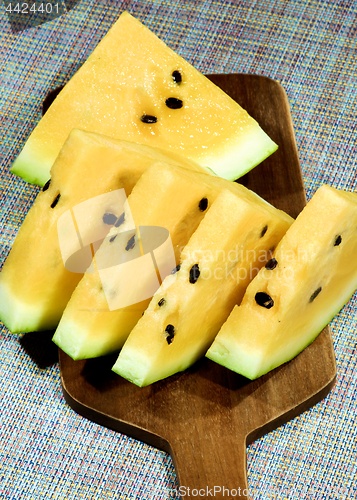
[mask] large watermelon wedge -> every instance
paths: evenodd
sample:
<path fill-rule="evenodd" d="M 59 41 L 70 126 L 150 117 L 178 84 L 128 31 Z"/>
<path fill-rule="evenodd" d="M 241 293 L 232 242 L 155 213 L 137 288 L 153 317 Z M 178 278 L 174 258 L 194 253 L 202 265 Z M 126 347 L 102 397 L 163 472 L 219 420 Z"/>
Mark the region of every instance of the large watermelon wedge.
<path fill-rule="evenodd" d="M 357 288 L 357 194 L 338 190 L 323 184 L 317 191 L 289 229 L 277 247 L 273 257 L 250 284 L 240 306 L 235 307 L 206 354 L 212 360 L 251 379 L 255 379 L 291 359 L 312 342 L 349 299 Z"/>
<path fill-rule="evenodd" d="M 175 152 L 213 170 L 219 175 L 231 180 L 236 179 L 259 163 L 276 150 L 277 146 L 266 134 L 252 117 L 225 93 L 166 45 L 129 13 L 124 12 L 78 71 L 65 86 L 33 131 L 12 167 L 12 172 L 33 183 L 43 184 L 48 180 L 50 169 L 59 151 L 71 130 L 75 128 L 97 132 L 117 138 L 150 145 Z"/>
<path fill-rule="evenodd" d="M 272 249 L 280 240 L 293 221 L 290 217 L 266 204 L 260 204 L 240 196 L 232 191 L 224 190 L 213 202 L 207 213 L 181 253 L 180 268 L 175 274 L 167 277 L 155 294 L 147 309 L 131 332 L 121 351 L 112 370 L 139 386 L 144 386 L 184 370 L 190 366 L 204 354 L 235 304 L 239 303 L 249 282 L 269 258 Z"/>

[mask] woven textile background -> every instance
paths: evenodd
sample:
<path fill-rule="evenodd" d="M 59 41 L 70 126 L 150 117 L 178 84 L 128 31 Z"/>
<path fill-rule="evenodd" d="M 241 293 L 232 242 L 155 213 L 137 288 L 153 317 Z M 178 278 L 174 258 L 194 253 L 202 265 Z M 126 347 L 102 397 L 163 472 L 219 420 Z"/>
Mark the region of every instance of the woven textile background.
<path fill-rule="evenodd" d="M 308 199 L 323 181 L 339 188 L 356 191 L 357 187 L 357 41 L 357 3 L 353 0 L 274 0 L 246 1 L 202 0 L 104 1 L 82 0 L 64 15 L 52 21 L 17 33 L 13 32 L 2 1 L 0 4 L 0 185 L 1 263 L 6 258 L 18 229 L 38 190 L 10 174 L 9 167 L 40 116 L 42 102 L 49 89 L 67 81 L 89 54 L 124 8 L 141 20 L 169 45 L 205 73 L 241 72 L 265 75 L 282 82 L 289 99 L 304 180 Z M 21 339 L 11 334 L 2 325 L 0 336 L 0 497 L 7 500 L 48 499 L 176 499 L 178 486 L 171 458 L 163 452 L 90 422 L 77 415 L 64 401 L 60 385 L 59 368 L 55 358 L 49 366 L 41 367 L 33 361 Z M 356 294 L 331 324 L 338 371 L 337 383 L 328 397 L 305 413 L 250 445 L 247 451 L 249 489 L 254 500 L 284 499 L 353 499 L 357 497 L 357 407 L 357 324 L 356 317 L 357 299 Z"/>

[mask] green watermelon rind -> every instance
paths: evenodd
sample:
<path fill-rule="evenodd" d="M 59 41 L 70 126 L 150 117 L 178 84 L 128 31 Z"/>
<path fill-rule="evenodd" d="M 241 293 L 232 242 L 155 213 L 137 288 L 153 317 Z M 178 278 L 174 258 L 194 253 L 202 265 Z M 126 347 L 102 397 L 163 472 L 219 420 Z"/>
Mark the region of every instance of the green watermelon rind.
<path fill-rule="evenodd" d="M 49 180 L 51 167 L 54 162 L 50 159 L 48 160 L 44 160 L 42 155 L 37 155 L 33 152 L 28 152 L 26 145 L 10 168 L 11 173 L 21 178 L 28 183 L 43 187 L 45 183 Z M 44 164 L 47 168 L 42 168 Z"/>
<path fill-rule="evenodd" d="M 255 127 L 250 129 L 245 135 L 238 138 L 236 142 L 231 141 L 222 152 L 219 158 L 213 151 L 211 156 L 205 156 L 199 166 L 207 170 L 207 173 L 212 173 L 227 180 L 234 181 L 241 177 L 254 168 L 271 155 L 278 149 L 278 145 L 263 131 L 257 123 Z M 30 142 L 27 142 L 9 170 L 13 173 L 29 183 L 42 186 L 47 182 L 50 177 L 50 171 L 55 159 L 50 156 L 44 158 L 43 152 L 31 149 Z M 187 161 L 197 162 L 197 157 L 193 158 L 187 157 L 182 160 Z M 237 158 L 237 146 L 239 146 L 239 158 Z M 161 151 L 164 153 L 172 154 L 172 151 Z M 107 138 L 115 141 L 119 139 Z"/>
<path fill-rule="evenodd" d="M 218 176 L 231 181 L 235 181 L 250 171 L 274 153 L 278 149 L 278 145 L 272 141 L 257 123 L 255 128 L 253 128 L 237 141 L 236 143 L 232 142 L 222 151 L 222 155 L 218 160 L 216 154 L 209 157 L 205 157 L 205 167 L 213 171 Z M 239 144 L 239 158 L 237 158 L 238 149 L 236 148 Z"/>
<path fill-rule="evenodd" d="M 342 295 L 335 295 L 330 308 L 326 308 L 322 311 L 317 311 L 314 317 L 314 321 L 308 324 L 306 330 L 302 329 L 301 334 L 297 341 L 289 343 L 290 345 L 286 342 L 273 358 L 265 356 L 264 350 L 257 347 L 251 350 L 246 349 L 245 346 L 236 341 L 233 331 L 223 337 L 217 336 L 215 341 L 207 351 L 206 357 L 215 362 L 251 380 L 254 380 L 266 374 L 272 370 L 294 359 L 306 348 L 311 345 L 323 330 L 339 313 L 352 297 L 357 289 L 357 271 L 351 278 Z M 287 332 L 287 337 L 288 340 L 289 332 Z"/>
<path fill-rule="evenodd" d="M 13 334 L 26 333 L 36 331 L 50 330 L 55 328 L 59 320 L 59 317 L 54 317 L 52 323 L 48 321 L 44 327 L 43 322 L 43 317 L 42 310 L 36 306 L 27 303 L 19 299 L 16 295 L 16 293 L 10 290 L 3 281 L 0 281 L 0 318 L 3 323 Z"/>

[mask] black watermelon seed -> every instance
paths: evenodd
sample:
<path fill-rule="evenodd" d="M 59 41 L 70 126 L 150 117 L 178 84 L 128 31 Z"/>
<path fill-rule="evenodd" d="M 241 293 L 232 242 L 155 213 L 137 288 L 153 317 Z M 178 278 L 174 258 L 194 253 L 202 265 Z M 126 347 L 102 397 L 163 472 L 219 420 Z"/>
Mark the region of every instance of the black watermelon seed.
<path fill-rule="evenodd" d="M 102 218 L 103 222 L 108 225 L 112 225 L 116 222 L 117 218 L 115 214 L 111 213 L 105 213 Z"/>
<path fill-rule="evenodd" d="M 208 199 L 206 198 L 202 198 L 200 201 L 198 206 L 199 206 L 200 211 L 205 211 L 207 209 L 208 205 Z"/>
<path fill-rule="evenodd" d="M 270 309 L 274 304 L 274 300 L 265 292 L 257 292 L 255 296 L 255 300 L 257 304 L 268 309 Z"/>
<path fill-rule="evenodd" d="M 275 269 L 278 263 L 276 259 L 275 258 L 272 258 L 265 264 L 265 268 L 269 270 L 271 270 Z"/>
<path fill-rule="evenodd" d="M 200 275 L 199 265 L 198 264 L 194 264 L 191 268 L 190 270 L 189 277 L 189 282 L 193 284 L 196 283 Z"/>
<path fill-rule="evenodd" d="M 268 225 L 265 225 L 261 231 L 260 235 L 261 239 L 266 233 L 268 229 Z"/>
<path fill-rule="evenodd" d="M 180 270 L 181 266 L 181 264 L 178 264 L 171 272 L 171 274 L 174 274 Z"/>
<path fill-rule="evenodd" d="M 177 84 L 180 84 L 182 81 L 182 76 L 180 72 L 181 71 L 176 70 L 172 72 L 172 77 L 173 81 Z"/>
<path fill-rule="evenodd" d="M 134 248 L 135 244 L 135 233 L 128 241 L 126 246 L 125 249 L 126 250 L 128 251 Z"/>
<path fill-rule="evenodd" d="M 173 335 L 175 331 L 175 329 L 173 325 L 172 324 L 168 324 L 165 329 L 165 332 L 169 334 L 169 335 Z"/>
<path fill-rule="evenodd" d="M 342 240 L 342 239 L 341 235 L 337 235 L 339 236 L 336 236 L 334 243 L 334 246 L 339 246 L 341 244 Z"/>
<path fill-rule="evenodd" d="M 171 344 L 174 338 L 174 336 L 167 335 L 166 338 L 166 340 L 169 346 Z"/>
<path fill-rule="evenodd" d="M 168 344 L 171 344 L 174 338 L 175 330 L 174 326 L 172 324 L 168 324 L 165 329 L 166 336 L 166 340 Z"/>
<path fill-rule="evenodd" d="M 51 179 L 49 179 L 44 185 L 42 188 L 42 191 L 46 191 L 49 187 L 50 185 Z"/>
<path fill-rule="evenodd" d="M 180 99 L 174 97 L 170 97 L 166 99 L 165 103 L 168 108 L 173 109 L 179 109 L 183 107 L 183 101 Z"/>
<path fill-rule="evenodd" d="M 164 305 L 166 301 L 164 298 L 161 298 L 158 302 L 158 306 L 160 307 Z"/>
<path fill-rule="evenodd" d="M 109 241 L 110 243 L 114 241 L 115 240 L 117 235 L 113 235 L 115 236 L 110 237 Z"/>
<path fill-rule="evenodd" d="M 114 225 L 115 227 L 119 227 L 120 225 L 124 223 L 125 219 L 125 213 L 123 212 L 119 217 L 115 223 Z"/>
<path fill-rule="evenodd" d="M 309 302 L 310 303 L 314 301 L 321 291 L 322 289 L 321 285 L 320 287 L 317 288 L 310 297 Z"/>
<path fill-rule="evenodd" d="M 60 193 L 58 193 L 51 204 L 51 208 L 54 208 L 57 204 L 61 196 Z"/>
<path fill-rule="evenodd" d="M 176 274 L 181 268 L 181 264 L 177 264 L 177 266 L 173 268 L 173 271 L 172 269 L 171 274 Z"/>
<path fill-rule="evenodd" d="M 152 124 L 156 123 L 158 120 L 158 118 L 157 117 L 153 115 L 143 114 L 140 118 L 143 123 Z"/>

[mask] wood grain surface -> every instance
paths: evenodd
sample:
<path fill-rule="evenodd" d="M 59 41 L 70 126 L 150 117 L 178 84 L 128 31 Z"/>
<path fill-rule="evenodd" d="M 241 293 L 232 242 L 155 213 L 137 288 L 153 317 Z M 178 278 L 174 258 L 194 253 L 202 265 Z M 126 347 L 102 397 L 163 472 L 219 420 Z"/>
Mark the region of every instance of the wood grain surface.
<path fill-rule="evenodd" d="M 60 350 L 60 366 L 64 396 L 69 405 L 80 414 L 98 423 L 164 450 L 172 456 L 180 486 L 184 487 L 185 498 L 197 497 L 197 490 L 208 491 L 215 487 L 215 498 L 247 498 L 246 447 L 249 443 L 306 410 L 327 395 L 334 383 L 336 375 L 335 358 L 328 326 L 312 344 L 293 360 L 257 380 L 252 382 L 206 359 L 202 359 L 191 369 L 145 388 L 137 387 L 110 371 L 117 356 L 75 362 Z M 298 156 L 287 97 L 279 82 L 260 76 L 239 74 L 209 76 L 212 80 L 242 105 L 252 115 L 279 146 L 279 150 L 239 181 L 278 207 L 296 217 L 306 203 Z"/>

